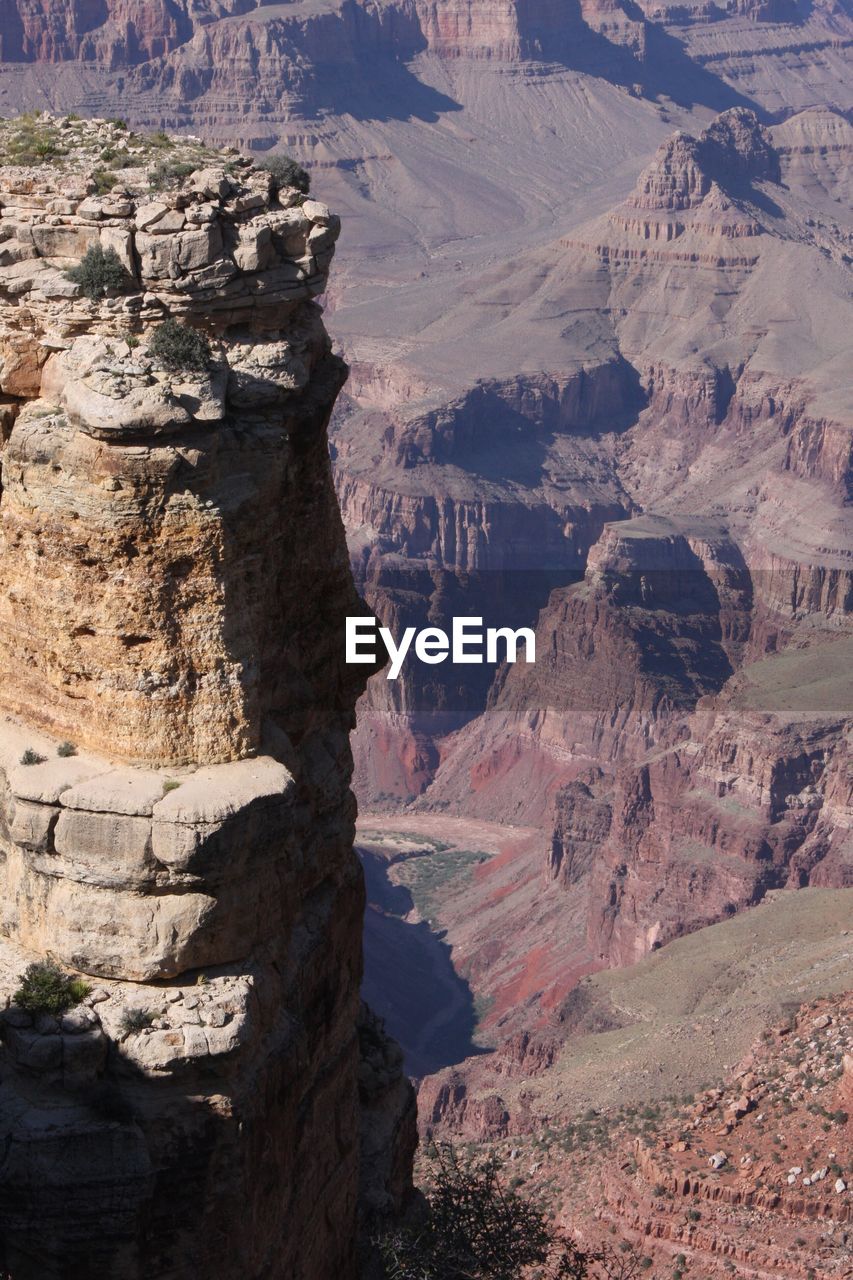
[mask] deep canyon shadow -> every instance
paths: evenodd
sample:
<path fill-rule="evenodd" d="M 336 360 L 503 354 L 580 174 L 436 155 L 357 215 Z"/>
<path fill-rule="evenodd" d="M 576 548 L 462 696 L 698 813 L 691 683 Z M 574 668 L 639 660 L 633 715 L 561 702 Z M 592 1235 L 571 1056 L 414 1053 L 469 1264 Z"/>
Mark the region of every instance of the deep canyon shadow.
<path fill-rule="evenodd" d="M 387 1031 L 402 1046 L 406 1070 L 412 1076 L 421 1077 L 456 1064 L 469 1057 L 488 1052 L 472 1040 L 477 1021 L 472 992 L 467 982 L 454 970 L 450 947 L 428 922 L 412 923 L 403 918 L 414 906 L 407 887 L 393 884 L 387 875 L 391 864 L 368 849 L 357 849 L 364 869 L 368 904 L 365 916 L 363 998 L 384 1021 Z"/>

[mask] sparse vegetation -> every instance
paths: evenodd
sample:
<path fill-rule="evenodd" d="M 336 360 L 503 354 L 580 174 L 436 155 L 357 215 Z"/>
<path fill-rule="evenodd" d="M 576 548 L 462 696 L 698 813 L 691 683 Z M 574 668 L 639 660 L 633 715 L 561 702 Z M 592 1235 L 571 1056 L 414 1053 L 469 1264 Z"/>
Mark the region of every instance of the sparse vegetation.
<path fill-rule="evenodd" d="M 427 1209 L 420 1224 L 379 1236 L 376 1242 L 387 1280 L 518 1280 L 535 1267 L 543 1280 L 580 1280 L 589 1275 L 589 1257 L 551 1225 L 539 1208 L 503 1183 L 500 1162 L 493 1155 L 479 1163 L 465 1162 L 451 1146 L 441 1146 L 432 1151 L 430 1183 L 426 1189 Z"/>
<path fill-rule="evenodd" d="M 4 140 L 5 155 L 0 156 L 0 162 L 15 165 L 36 165 L 50 162 L 66 154 L 66 149 L 63 145 L 60 132 L 54 122 L 35 113 L 26 113 L 14 121 Z"/>
<path fill-rule="evenodd" d="M 70 741 L 66 740 L 59 744 L 57 748 L 57 755 L 62 758 L 69 758 L 77 755 L 77 747 Z"/>
<path fill-rule="evenodd" d="M 20 986 L 13 996 L 14 1003 L 20 1008 L 32 1013 L 59 1014 L 77 1004 L 89 994 L 90 987 L 84 980 L 73 978 L 63 972 L 53 960 L 47 960 L 30 964 L 22 977 Z"/>
<path fill-rule="evenodd" d="M 117 174 L 107 169 L 101 168 L 97 168 L 92 172 L 92 177 L 96 185 L 96 194 L 100 195 L 104 195 L 111 191 L 118 181 Z"/>
<path fill-rule="evenodd" d="M 160 129 L 155 131 L 147 136 L 145 140 L 150 146 L 159 149 L 170 149 L 175 146 L 175 142 L 169 134 L 164 130 Z"/>
<path fill-rule="evenodd" d="M 31 748 L 26 748 L 21 757 L 20 763 L 25 766 L 33 766 L 45 762 L 46 758 Z"/>
<path fill-rule="evenodd" d="M 115 249 L 109 248 L 105 250 L 99 245 L 92 245 L 79 264 L 69 269 L 66 273 L 68 279 L 79 285 L 83 295 L 97 302 L 109 293 L 120 292 L 126 289 L 131 280 Z"/>
<path fill-rule="evenodd" d="M 150 1011 L 139 1008 L 129 1008 L 123 1011 L 120 1021 L 120 1030 L 123 1037 L 133 1034 L 136 1034 L 149 1027 L 154 1019 L 154 1015 Z"/>
<path fill-rule="evenodd" d="M 489 859 L 489 854 L 479 851 L 449 849 L 431 853 L 427 856 L 408 858 L 398 869 L 397 874 L 400 880 L 409 890 L 419 913 L 423 918 L 430 920 L 435 918 L 442 899 L 451 887 L 468 881 L 475 867 Z"/>
<path fill-rule="evenodd" d="M 310 194 L 310 177 L 308 173 L 296 160 L 284 155 L 274 155 L 257 162 L 258 168 L 264 169 L 271 174 L 276 189 L 287 188 L 295 188 L 304 195 Z"/>
<path fill-rule="evenodd" d="M 148 174 L 148 180 L 151 188 L 158 191 L 170 189 L 191 175 L 197 170 L 198 166 L 190 161 L 160 161 Z"/>
<path fill-rule="evenodd" d="M 179 780 L 175 779 L 166 779 L 163 783 L 163 793 L 167 794 L 179 788 L 181 784 Z"/>
<path fill-rule="evenodd" d="M 170 317 L 155 328 L 149 346 L 150 355 L 166 369 L 177 371 L 204 371 L 208 368 L 211 357 L 210 343 L 204 334 Z"/>

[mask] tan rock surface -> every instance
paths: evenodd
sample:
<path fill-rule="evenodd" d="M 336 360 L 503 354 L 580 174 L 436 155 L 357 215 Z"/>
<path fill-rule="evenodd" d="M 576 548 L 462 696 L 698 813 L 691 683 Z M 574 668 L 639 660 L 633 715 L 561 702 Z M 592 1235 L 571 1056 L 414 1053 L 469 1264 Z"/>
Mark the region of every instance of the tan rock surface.
<path fill-rule="evenodd" d="M 91 302 L 69 283 L 64 297 L 45 292 L 37 273 L 0 299 L 0 388 L 25 397 L 5 452 L 0 536 L 3 546 L 2 666 L 4 707 L 46 729 L 117 757 L 161 763 L 234 759 L 258 749 L 265 707 L 260 661 L 271 626 L 289 630 L 285 599 L 274 605 L 279 559 L 304 537 L 304 526 L 282 524 L 280 512 L 297 514 L 287 490 L 297 479 L 292 440 L 297 430 L 320 430 L 341 378 L 312 297 L 321 289 L 340 222 L 317 200 L 295 205 L 296 191 L 272 194 L 269 177 L 242 166 L 204 170 L 161 202 L 146 200 L 145 145 L 136 168 L 123 170 L 123 199 L 114 204 L 88 196 L 87 149 L 99 144 L 105 128 L 118 142 L 121 129 L 80 125 L 63 136 L 74 157 L 61 171 L 7 169 L 0 173 L 0 236 L 29 254 L 34 270 L 82 257 L 93 237 L 108 245 L 121 233 L 141 271 L 122 294 Z M 175 372 L 152 359 L 147 344 L 157 323 L 170 313 L 205 325 L 214 341 L 215 360 L 206 374 Z M 267 245 L 263 269 L 241 270 L 232 252 L 253 237 Z M 165 219 L 172 212 L 209 219 L 199 231 L 182 232 Z M 24 372 L 18 357 L 23 323 L 29 350 L 41 350 L 39 365 Z M 203 164 L 209 153 L 196 145 L 175 149 Z M 244 416 L 239 424 L 231 414 L 230 391 Z"/>
<path fill-rule="evenodd" d="M 146 142 L 104 121 L 66 127 L 62 164 L 0 171 L 0 379 L 10 407 L 4 420 L 0 542 L 0 1266 L 20 1280 L 183 1278 L 354 1277 L 360 1140 L 358 1031 L 363 887 L 352 845 L 354 809 L 348 736 L 361 683 L 343 665 L 344 616 L 358 607 L 330 476 L 326 424 L 345 371 L 333 356 L 314 297 L 322 288 L 340 224 L 324 205 L 273 187 L 269 176 L 192 143 Z M 386 1211 L 408 1193 L 413 1127 L 411 1092 L 388 1045 L 381 1080 L 364 1094 L 366 1174 L 376 1208 Z M 87 982 L 88 995 L 60 1016 L 28 1013 L 14 1002 L 26 966 L 47 957 Z M 139 275 L 110 296 L 91 301 L 65 274 L 92 242 L 114 246 Z M 154 327 L 169 315 L 208 332 L 213 352 L 206 371 L 168 369 L 151 352 Z M 127 146 L 140 161 L 122 171 L 121 189 L 99 196 L 88 173 L 107 138 Z M 149 189 L 148 168 L 164 151 L 191 167 Z"/>

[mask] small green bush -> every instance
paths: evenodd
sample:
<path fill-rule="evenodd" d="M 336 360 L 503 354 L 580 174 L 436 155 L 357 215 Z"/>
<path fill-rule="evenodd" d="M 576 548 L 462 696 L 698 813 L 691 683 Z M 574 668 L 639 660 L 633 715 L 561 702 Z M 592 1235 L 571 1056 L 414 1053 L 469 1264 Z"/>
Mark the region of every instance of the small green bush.
<path fill-rule="evenodd" d="M 68 279 L 79 285 L 83 294 L 93 300 L 101 300 L 108 292 L 126 290 L 130 277 L 114 249 L 110 248 L 105 250 L 99 245 L 92 245 L 78 265 L 65 272 Z"/>
<path fill-rule="evenodd" d="M 51 161 L 66 154 L 59 132 L 52 122 L 44 120 L 38 114 L 26 113 L 16 119 L 6 142 L 6 155 L 2 162 L 18 165 L 33 165 Z"/>
<path fill-rule="evenodd" d="M 120 1030 L 123 1036 L 137 1033 L 149 1027 L 154 1019 L 154 1014 L 146 1010 L 135 1008 L 129 1008 L 123 1012 L 120 1022 Z"/>
<path fill-rule="evenodd" d="M 190 162 L 173 162 L 161 161 L 147 174 L 150 188 L 159 191 L 167 189 L 193 174 L 199 166 Z"/>
<path fill-rule="evenodd" d="M 76 746 L 71 742 L 66 740 L 59 745 L 57 749 L 57 754 L 59 757 L 66 758 L 76 756 L 77 752 Z"/>
<path fill-rule="evenodd" d="M 149 351 L 153 359 L 169 370 L 187 370 L 204 371 L 208 368 L 211 357 L 210 344 L 205 334 L 170 318 L 155 328 L 149 344 Z"/>
<path fill-rule="evenodd" d="M 270 173 L 273 179 L 276 189 L 287 187 L 295 188 L 306 196 L 310 190 L 310 177 L 307 171 L 295 160 L 288 156 L 280 155 L 274 155 L 258 163 L 258 167 Z"/>
<path fill-rule="evenodd" d="M 29 747 L 23 753 L 20 760 L 21 765 L 30 766 L 42 763 L 47 759 Z"/>
<path fill-rule="evenodd" d="M 163 793 L 166 794 L 179 788 L 181 785 L 180 781 L 173 779 L 166 779 L 163 783 Z"/>
<path fill-rule="evenodd" d="M 108 161 L 112 168 L 120 170 L 137 167 L 139 162 L 137 158 L 131 155 L 126 146 L 121 146 L 117 149 L 107 148 L 101 154 L 101 160 Z"/>
<path fill-rule="evenodd" d="M 13 1001 L 19 1007 L 31 1013 L 58 1014 L 77 1004 L 89 994 L 90 986 L 82 980 L 72 978 L 61 970 L 55 962 L 49 960 L 30 964 L 22 977 L 20 987 L 14 994 Z"/>
<path fill-rule="evenodd" d="M 98 168 L 93 171 L 92 177 L 96 184 L 96 195 L 104 195 L 111 191 L 118 181 L 118 177 L 116 173 L 104 168 Z"/>

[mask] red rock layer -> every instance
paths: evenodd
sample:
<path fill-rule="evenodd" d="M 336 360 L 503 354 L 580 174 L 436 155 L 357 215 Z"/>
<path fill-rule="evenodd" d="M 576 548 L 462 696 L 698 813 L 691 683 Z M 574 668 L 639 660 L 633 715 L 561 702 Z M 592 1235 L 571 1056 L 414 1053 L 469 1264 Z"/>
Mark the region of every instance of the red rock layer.
<path fill-rule="evenodd" d="M 696 1102 L 691 1120 L 668 1124 L 649 1137 L 635 1140 L 633 1152 L 625 1145 L 602 1170 L 602 1195 L 597 1215 L 603 1231 L 610 1225 L 662 1264 L 682 1262 L 712 1279 L 730 1274 L 733 1264 L 758 1277 L 841 1277 L 847 1274 L 846 1226 L 853 1218 L 853 1173 L 849 1166 L 852 1133 L 849 1105 L 850 998 L 842 997 L 804 1006 L 793 1019 L 761 1040 L 723 1087 L 706 1091 Z"/>

